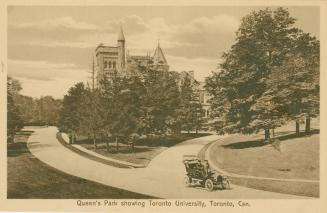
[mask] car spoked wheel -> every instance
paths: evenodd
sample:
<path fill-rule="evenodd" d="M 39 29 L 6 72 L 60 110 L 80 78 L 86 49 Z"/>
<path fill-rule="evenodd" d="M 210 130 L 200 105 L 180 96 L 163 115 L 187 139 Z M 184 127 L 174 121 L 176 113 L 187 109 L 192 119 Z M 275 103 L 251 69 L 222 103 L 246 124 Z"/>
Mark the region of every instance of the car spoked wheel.
<path fill-rule="evenodd" d="M 191 178 L 187 176 L 185 177 L 184 178 L 184 183 L 186 186 L 190 186 L 191 182 Z"/>
<path fill-rule="evenodd" d="M 211 179 L 207 179 L 205 182 L 205 188 L 209 191 L 213 191 L 214 187 L 213 181 Z"/>

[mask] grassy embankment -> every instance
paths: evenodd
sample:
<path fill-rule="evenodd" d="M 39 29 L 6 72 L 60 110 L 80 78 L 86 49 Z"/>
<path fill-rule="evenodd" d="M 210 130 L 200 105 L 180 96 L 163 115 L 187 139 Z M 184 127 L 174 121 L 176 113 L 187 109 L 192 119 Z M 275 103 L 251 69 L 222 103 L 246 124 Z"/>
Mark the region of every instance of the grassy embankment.
<path fill-rule="evenodd" d="M 20 199 L 24 198 L 33 199 L 91 199 L 101 198 L 104 199 L 108 198 L 115 199 L 123 198 L 130 199 L 146 199 L 151 197 L 144 195 L 108 186 L 66 174 L 47 165 L 34 157 L 29 151 L 26 145 L 26 141 L 32 132 L 28 131 L 20 131 L 15 138 L 15 143 L 8 144 L 7 151 L 7 187 L 7 199 Z"/>
<path fill-rule="evenodd" d="M 109 151 L 107 151 L 106 142 L 99 142 L 97 145 L 97 149 L 95 149 L 92 141 L 88 139 L 77 140 L 76 144 L 83 146 L 83 147 L 96 152 L 104 156 L 128 162 L 146 165 L 156 156 L 168 148 L 175 145 L 187 140 L 208 135 L 209 134 L 198 134 L 190 133 L 192 134 L 183 133 L 183 134 L 163 136 L 162 137 L 156 136 L 158 137 L 144 138 L 140 139 L 136 142 L 134 148 L 134 152 L 128 144 L 119 143 L 118 153 L 116 150 L 116 144 L 112 141 L 109 146 Z"/>
<path fill-rule="evenodd" d="M 279 128 L 276 135 L 280 142 L 271 144 L 263 144 L 263 134 L 251 135 L 233 135 L 226 138 L 221 142 L 214 145 L 210 151 L 210 157 L 215 165 L 224 170 L 231 173 L 245 175 L 283 179 L 296 179 L 319 180 L 319 129 L 313 129 L 309 135 L 301 133 L 300 138 L 296 136 L 294 131 L 290 131 L 289 126 L 284 128 Z M 231 177 L 231 182 L 237 184 L 253 188 L 270 191 L 284 193 L 314 197 L 319 197 L 319 182 L 293 182 L 278 180 L 269 180 Z"/>

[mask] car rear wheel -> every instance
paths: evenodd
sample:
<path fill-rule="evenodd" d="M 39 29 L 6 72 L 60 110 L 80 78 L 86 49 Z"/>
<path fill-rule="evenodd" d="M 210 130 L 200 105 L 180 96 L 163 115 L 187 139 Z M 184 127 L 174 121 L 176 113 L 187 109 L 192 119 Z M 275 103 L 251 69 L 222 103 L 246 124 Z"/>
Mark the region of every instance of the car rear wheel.
<path fill-rule="evenodd" d="M 214 187 L 213 181 L 211 179 L 207 179 L 205 182 L 205 188 L 209 191 L 213 191 Z"/>

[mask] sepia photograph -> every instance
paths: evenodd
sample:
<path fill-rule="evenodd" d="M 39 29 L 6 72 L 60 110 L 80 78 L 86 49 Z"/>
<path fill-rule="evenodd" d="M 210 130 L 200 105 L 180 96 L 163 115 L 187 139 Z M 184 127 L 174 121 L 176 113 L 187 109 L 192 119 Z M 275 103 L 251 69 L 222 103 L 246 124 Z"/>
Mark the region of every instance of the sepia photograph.
<path fill-rule="evenodd" d="M 191 208 L 195 211 L 234 209 L 245 210 L 254 205 L 249 199 L 263 201 L 272 199 L 282 202 L 294 200 L 320 202 L 322 197 L 321 180 L 321 156 L 323 152 L 320 142 L 321 67 L 320 48 L 322 10 L 319 4 L 301 5 L 295 3 L 286 5 L 138 5 L 43 5 L 9 4 L 2 8 L 6 12 L 4 29 L 6 33 L 5 58 L 1 57 L 5 90 L 2 110 L 5 115 L 4 126 L 3 155 L 5 189 L 1 192 L 7 202 L 31 202 L 36 199 L 70 201 L 71 205 L 80 209 L 87 207 L 97 211 L 111 208 L 174 208 Z"/>

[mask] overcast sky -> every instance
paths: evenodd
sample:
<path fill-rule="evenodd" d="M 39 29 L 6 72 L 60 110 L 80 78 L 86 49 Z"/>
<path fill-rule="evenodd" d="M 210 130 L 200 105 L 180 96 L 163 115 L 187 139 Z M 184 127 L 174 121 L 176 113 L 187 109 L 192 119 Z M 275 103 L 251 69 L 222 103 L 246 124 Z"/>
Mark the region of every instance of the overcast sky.
<path fill-rule="evenodd" d="M 90 76 L 92 57 L 95 47 L 100 43 L 116 46 L 116 42 L 119 23 L 123 26 L 126 42 L 126 47 L 131 55 L 136 54 L 146 55 L 147 52 L 153 54 L 159 38 L 161 45 L 171 69 L 177 71 L 194 70 L 196 78 L 201 81 L 213 71 L 219 63 L 222 52 L 228 50 L 235 40 L 235 33 L 240 23 L 240 19 L 251 11 L 261 9 L 257 7 L 187 7 L 183 6 L 175 7 L 144 7 L 136 6 L 130 7 L 105 6 L 99 7 L 55 6 L 10 6 L 8 10 L 8 69 L 9 75 L 21 81 L 23 87 L 22 94 L 34 97 L 50 95 L 61 99 L 71 86 L 80 81 L 86 82 Z M 297 19 L 297 26 L 319 38 L 319 7 L 288 7 L 291 15 Z"/>

